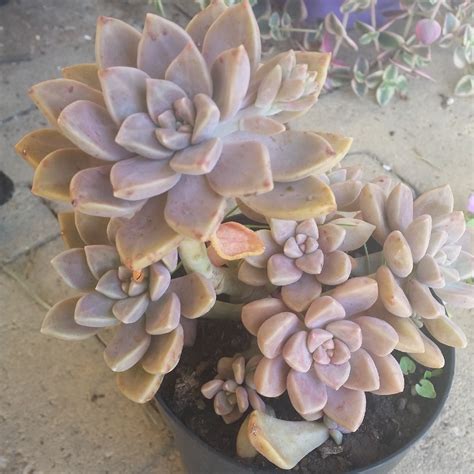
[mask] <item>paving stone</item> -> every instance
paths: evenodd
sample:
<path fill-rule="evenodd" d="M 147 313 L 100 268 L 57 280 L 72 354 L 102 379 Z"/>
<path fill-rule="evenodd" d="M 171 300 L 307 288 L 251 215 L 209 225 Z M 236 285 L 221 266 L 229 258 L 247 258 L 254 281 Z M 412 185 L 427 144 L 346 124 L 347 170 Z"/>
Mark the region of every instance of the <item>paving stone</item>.
<path fill-rule="evenodd" d="M 57 222 L 51 211 L 37 198 L 33 196 L 28 188 L 24 187 L 17 187 L 11 200 L 0 207 L 0 262 L 10 262 L 20 255 L 30 250 L 50 241 L 59 235 L 59 231 Z"/>

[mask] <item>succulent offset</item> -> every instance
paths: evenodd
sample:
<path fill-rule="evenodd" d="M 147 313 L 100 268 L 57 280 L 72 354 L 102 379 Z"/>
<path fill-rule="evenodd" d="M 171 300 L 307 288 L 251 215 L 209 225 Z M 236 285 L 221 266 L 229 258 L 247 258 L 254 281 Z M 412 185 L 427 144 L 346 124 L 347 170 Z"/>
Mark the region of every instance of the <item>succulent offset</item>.
<path fill-rule="evenodd" d="M 18 142 L 17 150 L 35 169 L 32 191 L 43 198 L 72 203 L 71 211 L 57 214 L 62 235 L 68 249 L 53 259 L 53 267 L 78 294 L 54 304 L 43 322 L 42 333 L 69 340 L 82 340 L 110 327 L 113 334 L 104 351 L 105 362 L 117 375 L 118 388 L 130 399 L 143 404 L 154 396 L 166 375 L 178 365 L 184 347 L 193 346 L 200 318 L 240 320 L 256 344 L 219 360 L 216 377 L 200 389 L 226 423 L 243 419 L 237 439 L 237 455 L 250 458 L 259 452 L 276 465 L 288 470 L 331 436 L 340 445 L 342 435 L 360 427 L 366 410 L 366 394 L 389 395 L 404 390 L 403 374 L 391 351 L 398 349 L 427 367 L 442 367 L 445 359 L 436 344 L 418 328 L 423 325 L 438 342 L 464 348 L 467 339 L 442 307 L 473 307 L 473 236 L 460 213 L 454 212 L 450 187 L 437 188 L 414 199 L 411 189 L 384 176 L 367 183 L 359 168 L 340 165 L 353 140 L 326 132 L 288 130 L 286 122 L 307 112 L 316 101 L 324 83 L 330 58 L 328 54 L 288 51 L 262 62 L 259 30 L 248 0 L 227 8 L 224 0 L 213 0 L 184 29 L 159 16 L 148 14 L 142 34 L 120 20 L 102 17 L 97 21 L 96 62 L 63 68 L 62 77 L 32 86 L 30 96 L 52 126 L 31 132 Z M 271 400 L 285 393 L 303 421 L 278 420 Z M 369 253 L 374 246 L 382 250 Z"/>

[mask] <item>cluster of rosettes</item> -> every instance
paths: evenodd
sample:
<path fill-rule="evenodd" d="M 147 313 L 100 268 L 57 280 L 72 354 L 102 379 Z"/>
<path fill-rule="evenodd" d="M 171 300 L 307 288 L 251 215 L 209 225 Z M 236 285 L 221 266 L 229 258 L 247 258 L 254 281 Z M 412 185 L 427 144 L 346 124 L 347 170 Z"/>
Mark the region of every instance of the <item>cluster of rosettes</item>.
<path fill-rule="evenodd" d="M 96 38 L 96 63 L 76 65 L 64 69 L 63 78 L 46 81 L 32 87 L 30 93 L 32 99 L 54 128 L 37 130 L 24 137 L 17 145 L 18 152 L 36 168 L 32 190 L 35 194 L 48 199 L 72 202 L 76 210 L 89 215 L 111 218 L 135 218 L 143 223 L 143 235 L 151 242 L 139 255 L 128 239 L 118 235 L 117 244 L 121 259 L 137 271 L 167 254 L 171 246 L 183 236 L 207 242 L 222 221 L 228 200 L 238 198 L 257 212 L 277 218 L 303 218 L 335 211 L 334 196 L 328 186 L 315 177 L 329 170 L 340 161 L 350 145 L 350 139 L 333 135 L 286 130 L 284 123 L 304 113 L 315 103 L 325 81 L 330 54 L 289 51 L 278 55 L 262 64 L 259 30 L 248 0 L 228 8 L 222 0 L 216 0 L 193 18 L 185 30 L 161 16 L 148 14 L 142 34 L 122 21 L 102 17 L 98 20 Z M 162 197 L 159 211 L 149 220 L 148 203 Z M 165 231 L 158 229 L 165 222 Z"/>
<path fill-rule="evenodd" d="M 247 361 L 243 355 L 238 354 L 233 357 L 224 357 L 219 360 L 217 366 L 217 376 L 212 380 L 204 384 L 201 388 L 202 394 L 208 399 L 214 399 L 214 411 L 222 417 L 226 424 L 230 424 L 240 419 L 250 406 L 254 410 L 265 411 L 266 407 L 264 402 L 255 390 L 254 375 L 256 367 L 262 357 L 258 355 L 252 357 Z"/>
<path fill-rule="evenodd" d="M 305 311 L 311 302 L 321 294 L 322 286 L 335 286 L 344 282 L 349 278 L 352 268 L 351 259 L 347 252 L 357 249 L 364 245 L 370 237 L 375 227 L 359 219 L 338 217 L 328 222 L 318 226 L 315 219 L 308 219 L 301 222 L 277 219 L 269 219 L 270 230 L 257 230 L 257 234 L 264 243 L 265 249 L 261 255 L 247 257 L 239 269 L 239 279 L 248 284 L 257 286 L 269 283 L 281 287 L 281 297 L 285 304 L 294 311 Z"/>
<path fill-rule="evenodd" d="M 173 252 L 164 259 L 149 266 L 140 271 L 133 271 L 123 265 L 114 246 L 101 244 L 70 249 L 56 256 L 52 262 L 54 268 L 69 286 L 81 292 L 81 295 L 60 301 L 48 312 L 42 326 L 43 333 L 67 340 L 81 340 L 96 334 L 103 328 L 114 327 L 115 331 L 104 352 L 104 358 L 107 364 L 114 372 L 118 372 L 117 380 L 120 390 L 129 398 L 140 403 L 147 401 L 156 393 L 165 374 L 173 370 L 179 361 L 183 346 L 194 343 L 196 319 L 205 314 L 215 304 L 215 290 L 207 279 L 198 273 L 192 273 L 172 280 L 170 272 L 176 268 L 177 252 Z"/>
<path fill-rule="evenodd" d="M 359 203 L 364 219 L 376 227 L 373 236 L 384 247 L 379 254 L 371 255 L 371 259 L 383 258 L 384 263 L 377 261 L 376 277 L 379 287 L 380 301 L 385 311 L 377 312 L 399 330 L 402 347 L 421 363 L 430 367 L 443 367 L 444 359 L 440 350 L 419 331 L 409 328 L 411 322 L 396 321 L 397 318 L 411 318 L 425 326 L 434 338 L 443 343 L 455 347 L 464 347 L 468 341 L 462 331 L 446 314 L 445 307 L 474 308 L 474 293 L 471 285 L 464 282 L 474 276 L 474 262 L 471 235 L 466 229 L 464 214 L 460 211 L 453 211 L 454 198 L 449 186 L 439 187 L 424 193 L 414 200 L 411 188 L 400 182 L 389 193 L 376 184 L 367 184 L 360 194 Z"/>
<path fill-rule="evenodd" d="M 287 391 L 292 405 L 303 418 L 313 421 L 327 415 L 339 425 L 350 431 L 356 431 L 364 419 L 366 404 L 364 392 L 386 395 L 402 392 L 404 385 L 404 378 L 397 361 L 391 354 L 398 342 L 398 334 L 389 324 L 375 317 L 366 316 L 365 312 L 374 304 L 378 296 L 377 282 L 369 277 L 354 278 L 339 286 L 328 294 L 315 299 L 304 314 L 291 312 L 279 298 L 267 298 L 255 301 L 244 306 L 242 312 L 242 322 L 249 332 L 257 337 L 258 346 L 264 357 L 258 363 L 254 377 L 257 392 L 266 397 L 277 397 Z"/>

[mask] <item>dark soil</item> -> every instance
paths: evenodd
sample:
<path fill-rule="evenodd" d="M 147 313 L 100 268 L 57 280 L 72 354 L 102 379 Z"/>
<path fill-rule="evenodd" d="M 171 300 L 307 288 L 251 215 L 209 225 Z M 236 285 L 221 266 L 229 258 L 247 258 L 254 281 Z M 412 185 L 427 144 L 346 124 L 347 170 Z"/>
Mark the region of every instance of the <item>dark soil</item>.
<path fill-rule="evenodd" d="M 213 410 L 212 401 L 207 400 L 200 394 L 200 386 L 214 377 L 218 359 L 224 356 L 232 356 L 249 348 L 251 337 L 240 323 L 206 320 L 200 320 L 197 338 L 195 346 L 184 350 L 179 364 L 175 370 L 166 377 L 159 392 L 165 402 L 183 423 L 209 445 L 228 456 L 235 457 L 235 445 L 240 421 L 227 426 Z M 399 449 L 418 433 L 420 429 L 436 408 L 436 400 L 427 399 L 411 395 L 411 388 L 423 376 L 424 370 L 417 365 L 417 372 L 407 377 L 404 393 L 391 396 L 377 396 L 367 393 L 367 408 L 364 422 L 356 433 L 345 435 L 341 446 L 337 446 L 331 439 L 305 457 L 292 471 L 300 473 L 339 473 L 366 466 L 387 456 Z M 300 420 L 285 394 L 277 399 L 268 399 L 278 418 L 290 420 Z M 275 472 L 288 472 L 276 468 L 259 454 L 252 462 L 252 467 Z M 446 373 L 433 380 L 433 384 L 441 391 L 446 379 Z M 400 354 L 395 354 L 398 360 Z"/>
<path fill-rule="evenodd" d="M 14 185 L 12 181 L 6 174 L 1 171 L 0 172 L 0 205 L 4 204 L 10 200 L 13 194 L 14 190 Z"/>

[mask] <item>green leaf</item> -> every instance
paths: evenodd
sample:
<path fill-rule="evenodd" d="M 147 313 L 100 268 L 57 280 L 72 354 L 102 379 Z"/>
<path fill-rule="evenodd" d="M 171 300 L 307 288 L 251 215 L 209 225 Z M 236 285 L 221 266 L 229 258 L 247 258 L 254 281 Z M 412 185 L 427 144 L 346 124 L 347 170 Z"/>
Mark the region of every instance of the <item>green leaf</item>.
<path fill-rule="evenodd" d="M 466 66 L 466 62 L 465 51 L 463 46 L 457 46 L 454 51 L 453 54 L 453 61 L 456 68 L 462 69 Z"/>
<path fill-rule="evenodd" d="M 404 375 L 406 375 L 414 373 L 416 369 L 416 365 L 414 361 L 410 358 L 407 356 L 402 356 L 399 363 L 401 369 Z"/>
<path fill-rule="evenodd" d="M 421 379 L 418 384 L 415 385 L 415 389 L 417 394 L 422 397 L 432 399 L 436 398 L 436 393 L 435 389 L 433 385 L 430 381 L 425 379 Z"/>
<path fill-rule="evenodd" d="M 292 17 L 286 12 L 282 14 L 281 21 L 281 25 L 283 28 L 287 28 L 291 27 L 292 23 Z"/>
<path fill-rule="evenodd" d="M 472 217 L 468 219 L 467 222 L 467 226 L 470 227 L 474 227 L 474 217 Z"/>
<path fill-rule="evenodd" d="M 468 75 L 470 74 L 463 76 L 456 85 L 455 88 L 455 93 L 457 96 L 464 97 L 470 96 L 474 95 L 474 75 Z"/>
<path fill-rule="evenodd" d="M 368 74 L 370 67 L 368 60 L 364 57 L 362 56 L 358 56 L 354 64 L 353 68 L 354 74 L 356 78 L 356 80 L 358 76 L 364 78 L 365 81 L 365 76 Z M 361 82 L 365 82 L 363 81 L 358 81 Z"/>
<path fill-rule="evenodd" d="M 379 33 L 379 37 L 378 38 L 380 46 L 386 49 L 395 49 L 401 46 L 405 41 L 403 36 L 397 34 L 392 32 L 383 31 Z"/>
<path fill-rule="evenodd" d="M 272 28 L 279 27 L 280 23 L 280 14 L 279 16 L 278 12 L 274 12 L 270 17 L 268 23 L 271 29 Z"/>
<path fill-rule="evenodd" d="M 393 86 L 388 84 L 382 83 L 377 89 L 376 93 L 376 97 L 378 104 L 382 106 L 386 106 L 391 100 L 393 97 L 396 91 L 396 87 Z"/>
<path fill-rule="evenodd" d="M 355 23 L 355 27 L 358 33 L 362 34 L 369 33 L 374 33 L 375 31 L 375 29 L 369 24 L 365 23 L 361 21 L 356 21 Z"/>
<path fill-rule="evenodd" d="M 408 83 L 407 78 L 403 75 L 399 75 L 396 81 L 397 85 L 397 89 L 400 94 L 405 95 L 408 91 Z"/>
<path fill-rule="evenodd" d="M 379 34 L 378 32 L 370 32 L 362 35 L 359 39 L 359 43 L 362 45 L 367 45 L 369 44 L 378 38 Z"/>
<path fill-rule="evenodd" d="M 335 36 L 339 37 L 343 37 L 346 35 L 346 31 L 343 25 L 337 16 L 333 13 L 329 13 L 324 20 L 324 24 L 327 32 Z"/>
<path fill-rule="evenodd" d="M 392 64 L 391 64 L 384 70 L 383 75 L 383 79 L 385 82 L 389 82 L 391 83 L 396 81 L 398 76 L 398 70 L 396 66 Z"/>
<path fill-rule="evenodd" d="M 423 378 L 426 379 L 430 379 L 432 376 L 432 372 L 428 370 L 427 369 L 424 373 Z"/>
<path fill-rule="evenodd" d="M 351 87 L 354 92 L 358 97 L 362 97 L 367 94 L 368 90 L 368 88 L 366 84 L 353 79 L 351 82 Z"/>
<path fill-rule="evenodd" d="M 453 32 L 460 26 L 460 22 L 458 18 L 452 13 L 451 12 L 447 12 L 445 17 L 442 31 L 443 35 L 445 35 Z"/>
<path fill-rule="evenodd" d="M 381 70 L 373 72 L 366 77 L 366 82 L 367 86 L 371 89 L 373 89 L 380 85 L 383 76 L 383 72 L 384 71 Z"/>
<path fill-rule="evenodd" d="M 432 378 L 441 376 L 443 373 L 443 369 L 435 369 L 431 371 L 431 376 Z"/>

